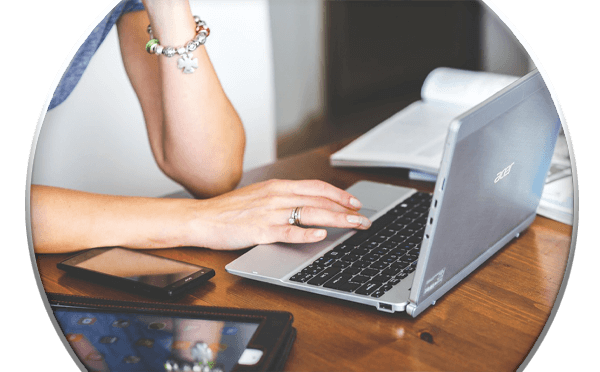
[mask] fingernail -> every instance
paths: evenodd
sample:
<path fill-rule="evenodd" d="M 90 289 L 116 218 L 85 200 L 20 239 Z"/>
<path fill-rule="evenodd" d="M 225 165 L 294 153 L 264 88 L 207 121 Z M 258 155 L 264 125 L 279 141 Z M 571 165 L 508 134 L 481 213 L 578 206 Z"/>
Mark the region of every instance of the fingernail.
<path fill-rule="evenodd" d="M 324 237 L 326 233 L 326 231 L 324 230 L 316 230 L 314 233 L 315 236 L 321 238 L 319 237 Z"/>
<path fill-rule="evenodd" d="M 362 219 L 360 216 L 352 215 L 347 215 L 347 221 L 350 223 L 356 224 L 360 224 L 362 223 Z"/>
<path fill-rule="evenodd" d="M 351 199 L 350 197 L 350 204 L 355 207 L 357 208 L 361 208 L 362 206 L 362 205 L 359 200 L 355 199 L 357 198 L 352 197 Z"/>
<path fill-rule="evenodd" d="M 371 221 L 368 219 L 364 217 L 355 215 L 347 215 L 347 221 L 354 224 L 359 224 L 367 228 L 371 226 Z"/>

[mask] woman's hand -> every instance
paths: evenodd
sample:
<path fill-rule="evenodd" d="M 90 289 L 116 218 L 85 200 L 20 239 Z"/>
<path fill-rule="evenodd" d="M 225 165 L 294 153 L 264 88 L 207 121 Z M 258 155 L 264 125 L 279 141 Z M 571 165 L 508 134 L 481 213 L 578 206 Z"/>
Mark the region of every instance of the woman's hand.
<path fill-rule="evenodd" d="M 279 242 L 300 243 L 321 241 L 326 237 L 326 231 L 318 226 L 366 229 L 371 225 L 370 221 L 358 213 L 361 203 L 347 192 L 321 181 L 293 181 L 273 180 L 255 184 L 209 199 L 202 200 L 131 197 L 95 194 L 46 186 L 32 185 L 31 191 L 32 233 L 34 248 L 37 253 L 65 253 L 94 247 L 117 246 L 140 249 L 165 248 L 183 246 L 195 246 L 216 249 L 238 249 L 260 244 Z M 295 207 L 301 207 L 301 226 L 290 225 L 289 220 Z"/>
<path fill-rule="evenodd" d="M 360 202 L 350 194 L 325 182 L 315 180 L 299 181 L 271 180 L 242 188 L 211 199 L 194 201 L 190 208 L 189 240 L 191 244 L 215 249 L 237 249 L 256 245 L 276 242 L 299 243 L 315 242 L 323 240 L 326 236 L 326 230 L 314 226 L 367 229 L 372 223 L 358 212 L 361 206 Z M 289 221 L 292 211 L 297 207 L 301 207 L 301 226 L 290 225 Z"/>

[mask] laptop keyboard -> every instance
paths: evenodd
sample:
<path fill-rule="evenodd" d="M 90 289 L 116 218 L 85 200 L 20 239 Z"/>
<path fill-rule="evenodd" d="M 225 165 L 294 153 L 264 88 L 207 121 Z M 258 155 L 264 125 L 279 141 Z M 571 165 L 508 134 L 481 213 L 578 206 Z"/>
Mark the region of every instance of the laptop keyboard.
<path fill-rule="evenodd" d="M 292 281 L 378 298 L 415 270 L 431 201 L 432 195 L 428 193 L 417 192 L 374 221 L 368 230 L 361 230 L 288 279 Z"/>

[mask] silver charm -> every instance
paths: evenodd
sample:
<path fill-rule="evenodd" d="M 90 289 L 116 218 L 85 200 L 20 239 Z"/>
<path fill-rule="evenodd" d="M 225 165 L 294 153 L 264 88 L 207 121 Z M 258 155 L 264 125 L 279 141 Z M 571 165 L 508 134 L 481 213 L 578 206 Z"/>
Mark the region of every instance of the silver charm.
<path fill-rule="evenodd" d="M 170 58 L 176 54 L 176 52 L 175 48 L 171 47 L 166 47 L 165 49 L 164 47 L 163 53 L 165 56 Z"/>
<path fill-rule="evenodd" d="M 179 69 L 183 69 L 183 73 L 189 74 L 194 72 L 198 67 L 198 59 L 196 58 L 191 58 L 194 56 L 190 53 L 186 54 L 183 54 L 180 59 L 179 57 L 178 63 L 178 67 Z"/>

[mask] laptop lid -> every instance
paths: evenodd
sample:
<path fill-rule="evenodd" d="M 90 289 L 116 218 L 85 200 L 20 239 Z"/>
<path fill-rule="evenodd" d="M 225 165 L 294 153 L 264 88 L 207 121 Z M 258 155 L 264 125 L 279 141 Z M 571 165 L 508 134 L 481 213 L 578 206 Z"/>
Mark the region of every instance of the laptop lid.
<path fill-rule="evenodd" d="M 533 222 L 546 178 L 560 126 L 560 120 L 547 88 L 539 73 L 535 70 L 454 120 L 449 130 L 445 145 L 444 154 L 434 193 L 424 238 L 407 309 L 409 314 L 416 316 L 461 280 Z"/>

